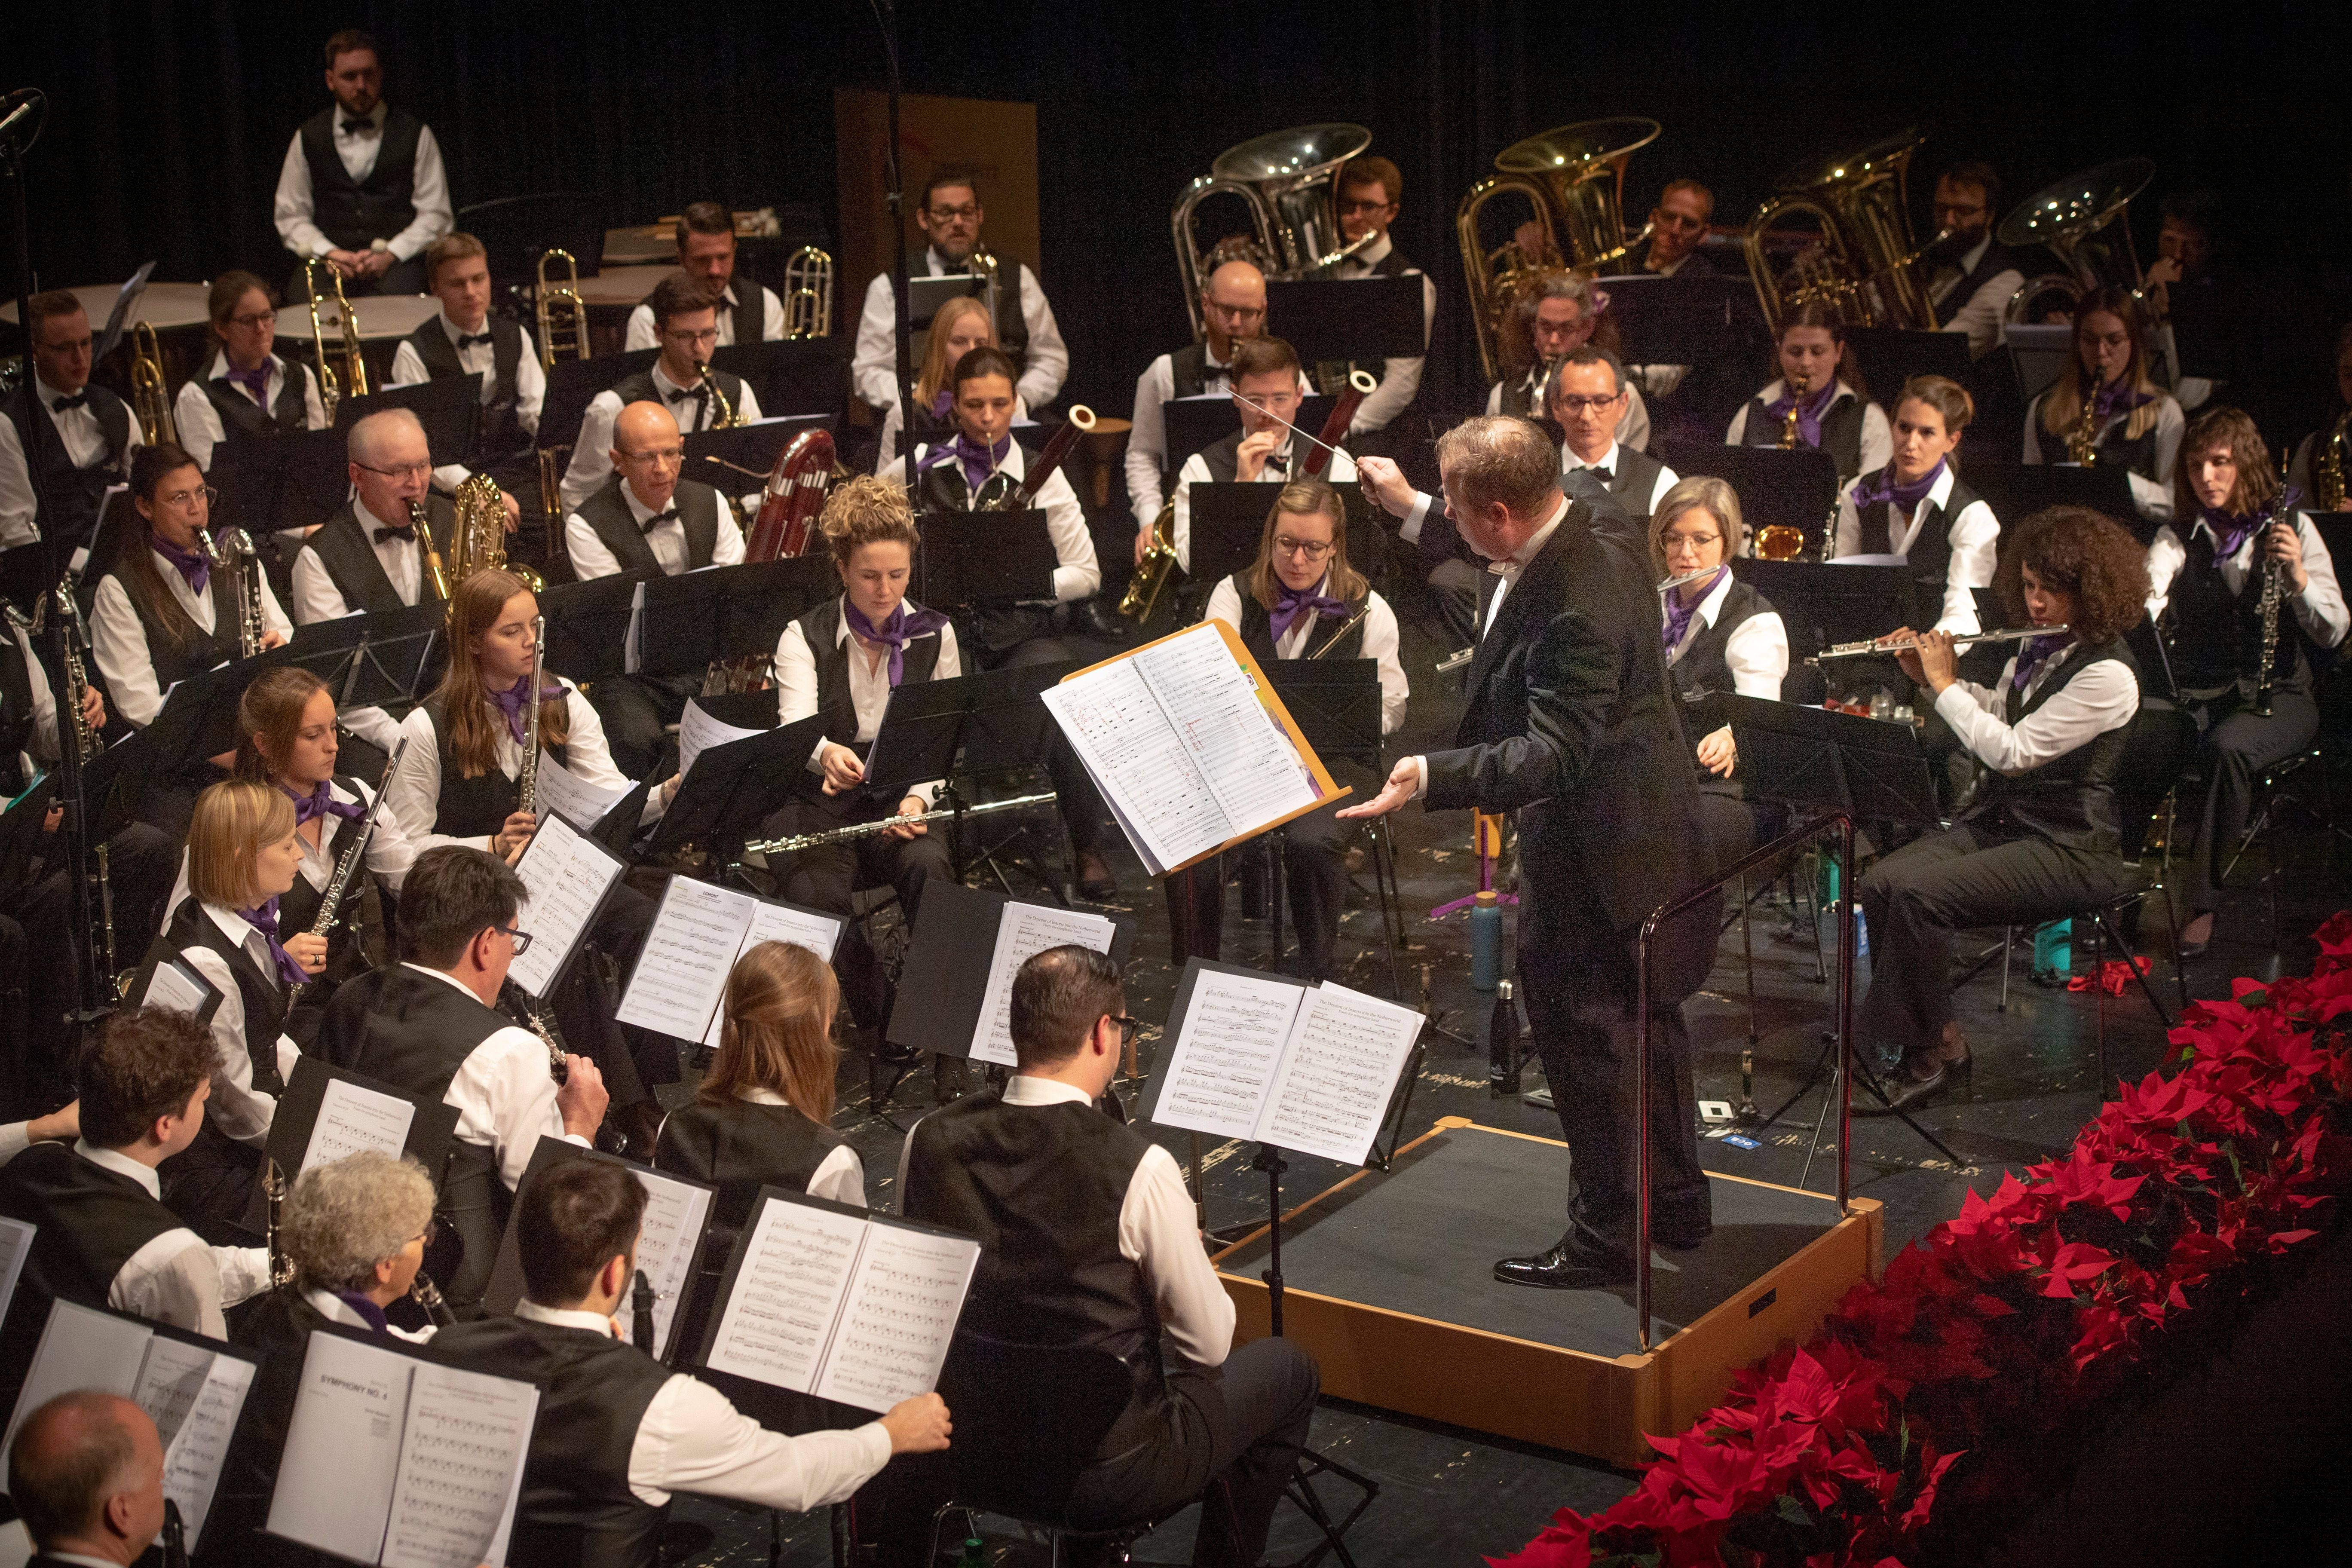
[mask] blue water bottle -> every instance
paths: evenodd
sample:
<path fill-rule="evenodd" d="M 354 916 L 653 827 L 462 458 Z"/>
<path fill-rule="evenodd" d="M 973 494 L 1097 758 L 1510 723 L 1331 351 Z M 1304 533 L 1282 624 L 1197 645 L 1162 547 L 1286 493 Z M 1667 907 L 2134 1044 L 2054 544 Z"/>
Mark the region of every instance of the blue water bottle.
<path fill-rule="evenodd" d="M 1489 889 L 1476 892 L 1469 916 L 1472 962 L 1472 987 L 1479 992 L 1495 992 L 1501 975 L 1502 916 L 1496 893 Z"/>

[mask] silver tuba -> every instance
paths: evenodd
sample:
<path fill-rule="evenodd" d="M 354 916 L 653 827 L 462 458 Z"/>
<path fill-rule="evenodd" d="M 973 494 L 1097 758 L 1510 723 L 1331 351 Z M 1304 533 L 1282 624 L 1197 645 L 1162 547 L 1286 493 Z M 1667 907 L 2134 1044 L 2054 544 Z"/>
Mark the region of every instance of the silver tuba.
<path fill-rule="evenodd" d="M 2138 295 L 2144 283 L 2126 216 L 2128 205 L 2153 179 L 2157 164 L 2143 157 L 2109 162 L 2073 175 L 2030 196 L 2002 218 L 1997 236 L 2000 244 L 2014 247 L 2042 246 L 2068 269 L 2063 273 L 2045 273 L 2027 280 L 2011 297 L 2004 310 L 2005 323 L 2024 322 L 2046 296 L 2057 296 L 2068 308 L 2088 292 L 2110 286 Z"/>
<path fill-rule="evenodd" d="M 1181 275 L 1186 307 L 1196 338 L 1205 331 L 1199 299 L 1211 270 L 1227 259 L 1247 259 L 1273 279 L 1296 279 L 1337 263 L 1370 241 L 1342 242 L 1338 215 L 1336 184 L 1341 166 L 1370 147 L 1371 132 L 1358 124 L 1336 122 L 1308 125 L 1263 135 L 1228 149 L 1213 162 L 1210 174 L 1196 179 L 1180 194 L 1171 214 L 1171 230 Z M 1217 194 L 1239 196 L 1250 209 L 1255 240 L 1223 242 L 1204 251 L 1195 244 L 1192 218 L 1199 203 Z"/>

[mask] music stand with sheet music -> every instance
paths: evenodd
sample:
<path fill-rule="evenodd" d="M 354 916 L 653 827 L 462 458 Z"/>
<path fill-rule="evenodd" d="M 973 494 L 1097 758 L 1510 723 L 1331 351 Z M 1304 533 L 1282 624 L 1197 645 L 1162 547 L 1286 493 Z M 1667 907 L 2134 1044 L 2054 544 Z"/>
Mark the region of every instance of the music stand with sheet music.
<path fill-rule="evenodd" d="M 801 615 L 839 592 L 839 580 L 830 555 L 807 555 L 646 578 L 638 586 L 638 605 L 629 620 L 629 663 L 635 673 L 656 676 L 702 674 L 716 661 L 751 656 L 772 656 L 786 627 Z"/>
<path fill-rule="evenodd" d="M 754 834 L 764 820 L 790 800 L 824 730 L 824 715 L 819 715 L 702 750 L 654 832 L 645 852 L 648 858 L 698 842 L 715 847 L 735 846 Z"/>
<path fill-rule="evenodd" d="M 751 386 L 764 416 L 822 415 L 838 415 L 845 406 L 849 391 L 849 366 L 855 341 L 854 333 L 809 338 L 772 340 L 716 347 L 710 359 L 713 367 L 740 376 Z"/>
<path fill-rule="evenodd" d="M 1266 320 L 1281 323 L 1280 336 L 1292 345 L 1306 367 L 1330 361 L 1358 361 L 1421 356 L 1427 353 L 1427 317 L 1424 311 L 1424 276 L 1417 271 L 1390 276 L 1374 275 L 1352 279 L 1266 279 Z"/>
<path fill-rule="evenodd" d="M 781 452 L 803 432 L 816 429 L 836 434 L 837 416 L 827 414 L 770 417 L 751 425 L 685 434 L 683 477 L 710 484 L 732 499 L 761 491 Z"/>
<path fill-rule="evenodd" d="M 659 355 L 657 347 L 575 360 L 560 360 L 548 374 L 541 421 L 536 435 L 536 445 L 542 449 L 570 447 L 577 442 L 587 405 L 598 395 L 632 374 L 651 369 Z"/>
<path fill-rule="evenodd" d="M 207 479 L 221 497 L 212 522 L 215 532 L 228 526 L 244 527 L 258 544 L 271 533 L 299 531 L 325 521 L 344 505 L 351 489 L 346 435 L 340 430 L 295 431 L 253 437 L 232 436 L 215 446 Z"/>
<path fill-rule="evenodd" d="M 1161 405 L 1166 440 L 1166 472 L 1171 487 L 1188 458 L 1242 429 L 1239 408 L 1227 394 L 1221 392 L 1166 400 Z M 1292 424 L 1311 436 L 1319 434 L 1336 404 L 1336 397 L 1314 394 L 1303 398 Z"/>
<path fill-rule="evenodd" d="M 1363 768 L 1377 779 L 1385 776 L 1381 697 L 1376 659 L 1307 658 L 1269 660 L 1262 668 L 1311 748 L 1328 763 L 1337 758 Z M 1396 964 L 1397 952 L 1406 944 L 1400 889 L 1396 880 L 1394 849 L 1385 816 L 1368 823 L 1373 841 L 1372 866 L 1381 910 L 1392 996 L 1402 995 Z M 1269 895 L 1274 914 L 1271 952 L 1278 958 L 1282 950 L 1279 895 Z M 1286 856 L 1286 829 L 1275 830 L 1278 856 Z"/>
<path fill-rule="evenodd" d="M 1017 901 L 1005 893 L 935 879 L 926 888 L 905 960 L 901 981 L 886 1031 L 886 1041 L 907 1049 L 960 1060 L 970 1060 L 1005 906 Z M 1132 918 L 1112 914 L 1111 961 L 1123 970 L 1130 963 L 1138 926 Z"/>
<path fill-rule="evenodd" d="M 2143 545 L 2152 543 L 2158 523 L 2142 516 L 2135 504 L 2127 469 L 2118 466 L 1977 462 L 1969 464 L 1963 478 L 2001 521 L 2005 530 L 2012 530 L 2033 513 L 2056 505 L 2077 506 L 2098 511 L 2132 531 Z"/>
<path fill-rule="evenodd" d="M 428 601 L 399 609 L 354 615 L 298 626 L 286 650 L 291 662 L 311 671 L 333 692 L 339 709 L 378 706 L 400 717 L 419 700 L 441 670 L 446 608 L 441 601 Z"/>
<path fill-rule="evenodd" d="M 92 363 L 101 363 L 119 342 L 129 326 L 134 307 L 142 297 L 158 262 L 152 259 L 140 267 L 120 289 L 92 352 Z"/>
<path fill-rule="evenodd" d="M 662 576 L 656 569 L 642 569 L 584 581 L 551 584 L 536 596 L 539 608 L 546 622 L 546 668 L 581 684 L 624 672 L 627 640 L 637 585 Z"/>
<path fill-rule="evenodd" d="M 1903 626 L 1919 626 L 1916 575 L 1908 565 L 1779 562 L 1740 557 L 1731 562 L 1734 576 L 1763 595 L 1781 616 L 1793 660 L 1803 661 L 1832 645 L 1884 636 Z"/>
<path fill-rule="evenodd" d="M 1748 538 L 1752 541 L 1767 527 L 1789 527 L 1803 533 L 1806 554 L 1816 558 L 1827 553 L 1840 482 L 1834 457 L 1818 448 L 1734 446 L 1660 436 L 1653 438 L 1649 453 L 1684 477 L 1710 476 L 1729 483 L 1738 497 Z"/>
<path fill-rule="evenodd" d="M 405 408 L 416 416 L 426 434 L 430 457 L 436 465 L 474 462 L 478 451 L 479 402 L 483 373 L 474 372 L 402 386 L 380 389 L 363 396 L 346 396 L 338 402 L 331 428 L 345 435 L 359 419 L 394 408 Z"/>
<path fill-rule="evenodd" d="M 437 1098 L 415 1095 L 305 1052 L 298 1057 L 292 1075 L 278 1100 L 267 1138 L 265 1152 L 290 1184 L 306 1167 L 303 1163 L 331 1085 L 338 1083 L 377 1096 L 406 1103 L 411 1113 L 399 1153 L 421 1163 L 437 1194 L 442 1186 L 459 1110 Z M 267 1196 L 257 1181 L 240 1225 L 250 1234 L 266 1235 Z"/>
<path fill-rule="evenodd" d="M 925 607 L 944 610 L 977 604 L 1055 600 L 1054 572 L 1060 563 L 1044 510 L 1014 511 L 926 511 L 917 517 L 919 537 L 908 595 Z"/>
<path fill-rule="evenodd" d="M 265 670 L 296 662 L 291 647 L 278 647 L 247 658 L 236 659 L 173 684 L 165 694 L 161 710 L 140 734 L 153 749 L 152 763 L 156 775 L 167 777 L 219 754 L 235 751 L 238 742 L 237 710 L 246 689 Z M 127 742 L 90 760 L 90 768 L 131 743 Z"/>

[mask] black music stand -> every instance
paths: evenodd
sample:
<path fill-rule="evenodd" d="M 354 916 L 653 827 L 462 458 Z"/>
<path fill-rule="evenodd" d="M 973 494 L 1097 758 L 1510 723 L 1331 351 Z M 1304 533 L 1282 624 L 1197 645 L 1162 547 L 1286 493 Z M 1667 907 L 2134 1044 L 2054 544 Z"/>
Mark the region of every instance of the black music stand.
<path fill-rule="evenodd" d="M 1748 353 L 1750 339 L 1763 336 L 1764 327 L 1753 286 L 1743 277 L 1688 274 L 1672 277 L 1648 273 L 1602 277 L 1597 285 L 1609 297 L 1607 314 L 1617 321 L 1627 363 L 1705 365 L 1727 353 Z"/>
<path fill-rule="evenodd" d="M 542 192 L 488 200 L 457 209 L 457 226 L 480 239 L 487 249 L 494 280 L 502 285 L 519 285 L 530 279 L 539 258 L 549 248 L 562 248 L 573 257 L 578 276 L 593 276 L 598 270 L 606 227 L 606 199 L 602 194 Z"/>
<path fill-rule="evenodd" d="M 405 408 L 415 416 L 425 430 L 432 460 L 437 465 L 472 462 L 478 454 L 478 408 L 483 373 L 476 372 L 373 392 L 365 396 L 343 397 L 337 405 L 331 428 L 345 433 L 361 418 L 393 408 Z"/>
<path fill-rule="evenodd" d="M 1883 636 L 1903 626 L 1919 626 L 1916 576 L 1907 565 L 1780 562 L 1740 557 L 1731 563 L 1735 576 L 1767 597 L 1782 617 L 1793 659 L 1809 659 L 1829 646 Z"/>
<path fill-rule="evenodd" d="M 85 807 L 90 845 L 100 844 L 133 817 L 142 790 L 150 779 L 161 774 L 155 762 L 162 753 L 151 725 L 103 749 L 83 765 Z"/>
<path fill-rule="evenodd" d="M 657 347 L 579 360 L 560 360 L 549 373 L 536 443 L 542 449 L 571 446 L 577 442 L 587 405 L 598 395 L 632 374 L 650 369 L 659 357 Z"/>
<path fill-rule="evenodd" d="M 1240 411 L 1230 396 L 1223 392 L 1167 400 L 1161 405 L 1166 442 L 1166 471 L 1172 479 L 1190 457 L 1241 429 Z M 1320 433 L 1337 402 L 1334 396 L 1317 395 L 1304 397 L 1293 423 L 1310 435 Z"/>
<path fill-rule="evenodd" d="M 1004 907 L 1016 900 L 1001 892 L 936 880 L 926 888 L 885 1037 L 888 1044 L 956 1059 L 969 1060 Z M 1113 931 L 1109 956 L 1122 970 L 1130 962 L 1137 927 L 1133 919 L 1111 914 Z"/>
<path fill-rule="evenodd" d="M 1789 527 L 1803 533 L 1806 555 L 1817 559 L 1827 553 L 1839 486 L 1835 458 L 1822 449 L 1745 447 L 1659 437 L 1653 438 L 1649 453 L 1684 477 L 1709 476 L 1729 482 L 1739 500 L 1748 536 L 1752 542 L 1766 527 Z"/>
<path fill-rule="evenodd" d="M 636 587 L 662 574 L 647 568 L 585 581 L 550 585 L 537 596 L 540 610 L 546 621 L 546 668 L 580 684 L 623 672 Z"/>
<path fill-rule="evenodd" d="M 1424 276 L 1417 271 L 1391 276 L 1370 276 L 1354 279 L 1267 279 L 1267 321 L 1280 322 L 1281 337 L 1294 346 L 1302 363 L 1310 367 L 1321 362 L 1417 357 L 1427 353 L 1427 318 L 1424 312 Z"/>
<path fill-rule="evenodd" d="M 54 773 L 44 774 L 0 812 L 0 874 L 10 887 L 27 883 L 34 879 L 34 868 L 46 859 L 44 826 L 47 811 L 56 799 L 58 777 Z"/>
<path fill-rule="evenodd" d="M 678 792 L 656 825 L 645 853 L 649 857 L 700 841 L 715 846 L 736 844 L 751 836 L 764 820 L 791 799 L 825 724 L 820 714 L 758 734 L 709 748 L 698 753 Z"/>
<path fill-rule="evenodd" d="M 415 1095 L 307 1052 L 300 1056 L 273 1113 L 266 1144 L 266 1156 L 276 1163 L 289 1184 L 299 1175 L 330 1084 L 338 1080 L 409 1104 L 411 1117 L 401 1152 L 422 1164 L 437 1194 L 442 1187 L 458 1110 L 438 1099 Z M 257 1181 L 240 1224 L 250 1235 L 267 1235 L 267 1196 Z"/>
<path fill-rule="evenodd" d="M 354 615 L 297 627 L 287 650 L 289 661 L 311 671 L 336 695 L 337 708 L 376 707 L 404 712 L 421 699 L 430 681 L 437 678 L 446 648 L 442 637 L 447 610 L 442 602 L 428 601 L 394 610 Z"/>
<path fill-rule="evenodd" d="M 1055 600 L 1053 575 L 1058 561 L 1044 510 L 925 512 L 917 519 L 921 539 L 915 555 L 909 596 L 925 606 L 942 610 L 973 604 Z"/>
<path fill-rule="evenodd" d="M 2127 468 L 2112 466 L 2082 467 L 2070 464 L 1969 463 L 1963 477 L 2008 529 L 2013 529 L 2034 512 L 2062 505 L 2084 507 L 2102 513 L 2132 531 L 2143 545 L 2152 543 L 2158 523 L 2142 516 L 2134 501 Z"/>
<path fill-rule="evenodd" d="M 1895 391 L 1914 376 L 1937 375 L 1966 384 L 1972 375 L 1969 336 L 1964 332 L 1927 331 L 1888 327 L 1847 327 L 1846 340 L 1874 385 Z"/>
<path fill-rule="evenodd" d="M 838 415 L 846 405 L 854 333 L 765 342 L 720 346 L 712 353 L 711 365 L 741 377 L 751 387 L 764 416 Z"/>
<path fill-rule="evenodd" d="M 712 485 L 727 496 L 738 498 L 761 489 L 781 452 L 800 434 L 814 428 L 835 434 L 838 419 L 830 414 L 766 418 L 751 425 L 685 434 L 684 477 Z"/>
<path fill-rule="evenodd" d="M 912 329 L 919 333 L 927 331 L 937 311 L 953 300 L 982 295 L 984 287 L 980 277 L 967 273 L 939 276 L 912 276 L 908 280 L 908 321 Z"/>
<path fill-rule="evenodd" d="M 1364 768 L 1376 778 L 1384 776 L 1381 699 L 1376 659 L 1271 659 L 1262 668 L 1312 751 L 1328 763 L 1338 759 Z M 1396 880 L 1394 850 L 1385 816 L 1368 824 L 1373 839 L 1372 865 L 1381 916 L 1392 998 L 1402 999 L 1396 954 L 1405 943 L 1400 889 Z M 1286 855 L 1286 829 L 1279 826 L 1273 831 L 1278 856 Z M 1273 952 L 1278 962 L 1281 946 L 1278 913 L 1275 924 Z M 1278 911 L 1280 898 L 1269 900 Z"/>
<path fill-rule="evenodd" d="M 626 636 L 630 672 L 658 676 L 704 673 L 714 661 L 751 655 L 772 656 L 785 628 L 800 616 L 839 591 L 838 577 L 829 555 L 813 555 L 649 577 L 638 584 Z"/>
<path fill-rule="evenodd" d="M 214 528 L 242 527 L 258 542 L 271 533 L 299 531 L 325 521 L 344 504 L 351 489 L 345 435 L 339 430 L 283 432 L 265 437 L 232 437 L 215 445 L 207 478 L 219 493 L 222 502 L 214 518 Z"/>
<path fill-rule="evenodd" d="M 236 659 L 173 684 L 165 694 L 162 708 L 138 737 L 154 748 L 152 768 L 157 776 L 167 776 L 235 749 L 238 741 L 237 709 L 244 691 L 263 671 L 297 661 L 289 646 L 265 650 L 250 658 Z M 126 751 L 130 742 L 104 752 L 87 765 L 91 769 Z"/>

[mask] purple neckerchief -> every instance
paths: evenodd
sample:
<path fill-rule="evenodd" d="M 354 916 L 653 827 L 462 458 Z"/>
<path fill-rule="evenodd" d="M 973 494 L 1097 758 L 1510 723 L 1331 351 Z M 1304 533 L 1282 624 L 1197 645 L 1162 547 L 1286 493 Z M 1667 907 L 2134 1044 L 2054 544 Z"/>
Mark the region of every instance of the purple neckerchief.
<path fill-rule="evenodd" d="M 1851 499 L 1858 513 L 1864 507 L 1891 501 L 1906 520 L 1911 516 L 1920 500 L 1925 498 L 1946 470 L 1946 462 L 1940 458 L 1935 468 L 1920 479 L 1907 482 L 1896 482 L 1891 465 L 1881 470 L 1875 482 L 1866 485 L 1858 482 Z"/>
<path fill-rule="evenodd" d="M 854 635 L 865 641 L 888 649 L 888 684 L 895 689 L 903 679 L 905 644 L 913 638 L 934 633 L 948 624 L 948 617 L 939 612 L 919 608 L 910 614 L 903 599 L 881 626 L 877 627 L 861 609 L 845 596 L 843 604 L 845 620 Z"/>
<path fill-rule="evenodd" d="M 194 595 L 200 596 L 205 592 L 209 573 L 209 561 L 201 550 L 182 551 L 158 536 L 151 536 L 151 545 L 155 553 L 166 560 L 186 582 Z"/>
<path fill-rule="evenodd" d="M 1294 589 L 1286 584 L 1278 584 L 1276 603 L 1269 614 L 1273 641 L 1278 646 L 1299 617 L 1304 614 L 1325 618 L 1345 617 L 1349 608 L 1344 602 L 1322 595 L 1319 591 L 1328 580 L 1328 575 L 1313 587 L 1306 590 Z"/>
<path fill-rule="evenodd" d="M 505 690 L 491 689 L 486 694 L 504 716 L 510 734 L 519 746 L 524 739 L 526 731 L 524 716 L 525 690 L 530 678 L 527 674 Z M 540 689 L 541 700 L 551 700 L 564 695 L 562 686 L 543 686 Z"/>
<path fill-rule="evenodd" d="M 1674 591 L 1667 595 L 1664 630 L 1664 647 L 1670 652 L 1680 646 L 1692 620 L 1707 597 L 1720 583 L 1728 567 L 1724 565 L 1718 567 L 1696 595 L 1686 601 L 1682 599 L 1679 590 Z"/>
<path fill-rule="evenodd" d="M 321 781 L 308 794 L 299 794 L 281 784 L 280 787 L 294 799 L 298 828 L 310 821 L 330 815 L 349 820 L 363 818 L 367 809 L 359 804 L 337 801 L 332 796 L 331 781 Z"/>
<path fill-rule="evenodd" d="M 969 489 L 976 492 L 992 472 L 1001 467 L 1013 447 L 1010 435 L 993 445 L 986 446 L 972 441 L 960 432 L 951 441 L 929 449 L 918 466 L 918 471 L 926 471 L 953 459 L 960 460 Z"/>
<path fill-rule="evenodd" d="M 224 378 L 245 388 L 257 405 L 267 407 L 267 388 L 270 366 L 266 359 L 262 365 L 253 370 L 243 370 L 231 366 L 226 370 Z"/>
<path fill-rule="evenodd" d="M 373 1332 L 381 1335 L 389 1332 L 388 1318 L 383 1309 L 364 1296 L 352 1292 L 338 1289 L 330 1293 L 358 1314 Z"/>
<path fill-rule="evenodd" d="M 934 397 L 930 409 L 930 417 L 936 422 L 943 422 L 947 419 L 953 405 L 953 395 L 951 392 L 943 389 Z"/>
<path fill-rule="evenodd" d="M 2092 396 L 2095 424 L 2103 426 L 2114 416 L 2151 402 L 2154 395 L 2137 390 L 2121 378 L 2113 383 L 2102 384 Z"/>
<path fill-rule="evenodd" d="M 2021 691 L 2028 686 L 2035 673 L 2050 658 L 2073 645 L 2072 633 L 2065 627 L 2053 627 L 2046 635 L 2030 639 L 2023 643 L 2015 659 L 2011 683 L 2013 689 Z"/>
<path fill-rule="evenodd" d="M 2242 514 L 2213 507 L 2200 507 L 2200 520 L 2216 539 L 2215 558 L 2217 563 L 2233 560 L 2249 537 L 2263 524 L 2266 515 L 2273 521 L 2284 521 L 2292 516 L 2301 494 L 2294 487 L 2286 487 L 2266 512 Z"/>
<path fill-rule="evenodd" d="M 280 900 L 273 895 L 258 908 L 234 911 L 264 935 L 276 964 L 278 977 L 289 987 L 299 987 L 307 983 L 310 976 L 287 951 L 279 940 L 278 912 Z"/>
<path fill-rule="evenodd" d="M 1821 419 L 1837 393 L 1839 384 L 1834 377 L 1818 394 L 1809 395 L 1806 403 L 1797 407 L 1797 423 L 1799 438 L 1806 447 L 1819 448 L 1822 439 Z M 1766 406 L 1764 412 L 1773 419 L 1785 420 L 1794 399 L 1794 393 L 1787 392 L 1784 380 L 1784 395 Z"/>

